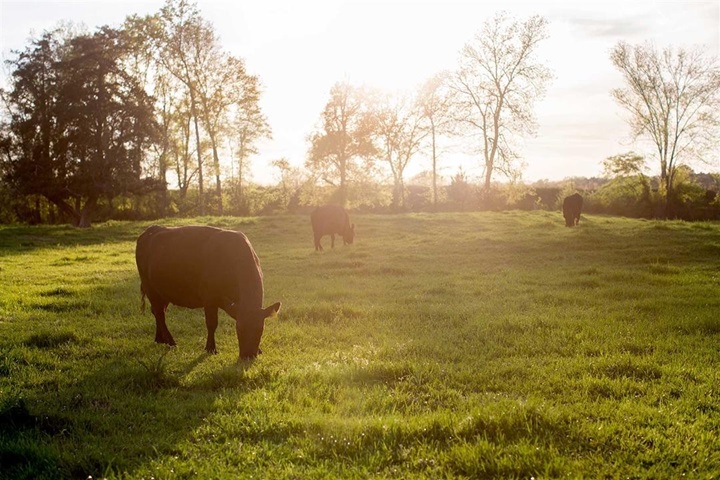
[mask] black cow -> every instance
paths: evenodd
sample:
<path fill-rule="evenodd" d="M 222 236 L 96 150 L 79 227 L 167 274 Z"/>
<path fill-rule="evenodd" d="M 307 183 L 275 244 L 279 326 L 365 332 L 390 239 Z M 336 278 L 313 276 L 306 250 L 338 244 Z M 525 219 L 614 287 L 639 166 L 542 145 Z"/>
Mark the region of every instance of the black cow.
<path fill-rule="evenodd" d="M 353 243 L 354 237 L 354 229 L 355 225 L 350 223 L 349 215 L 342 206 L 334 205 L 327 205 L 316 208 L 311 214 L 311 222 L 313 230 L 315 250 L 323 250 L 320 240 L 324 235 L 331 235 L 331 247 L 334 248 L 335 234 L 341 235 L 345 245 Z"/>
<path fill-rule="evenodd" d="M 141 290 L 143 305 L 146 295 L 149 300 L 156 323 L 155 342 L 171 345 L 176 344 L 166 325 L 165 313 L 169 304 L 195 309 L 204 308 L 207 331 L 206 352 L 216 353 L 215 334 L 218 323 L 218 309 L 222 309 L 235 320 L 240 358 L 245 359 L 257 356 L 266 318 L 276 314 L 282 306 L 279 302 L 263 309 L 263 277 L 258 258 L 249 241 L 243 233 L 204 226 L 193 226 L 170 228 L 155 225 L 148 228 L 139 236 L 136 246 L 136 261 L 141 281 Z"/>
<path fill-rule="evenodd" d="M 572 227 L 578 225 L 582 209 L 583 199 L 581 195 L 577 193 L 574 193 L 563 200 L 563 215 L 565 219 L 565 223 L 567 227 Z"/>

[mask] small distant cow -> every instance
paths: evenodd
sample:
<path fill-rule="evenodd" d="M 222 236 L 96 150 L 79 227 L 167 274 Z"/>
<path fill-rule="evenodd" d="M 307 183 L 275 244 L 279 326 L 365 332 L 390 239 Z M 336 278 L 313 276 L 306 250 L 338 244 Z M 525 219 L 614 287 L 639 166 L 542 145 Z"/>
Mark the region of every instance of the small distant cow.
<path fill-rule="evenodd" d="M 581 195 L 577 193 L 574 193 L 563 200 L 563 215 L 565 219 L 566 227 L 572 227 L 578 225 L 581 213 L 583 203 L 583 199 Z"/>
<path fill-rule="evenodd" d="M 235 320 L 240 358 L 245 359 L 257 356 L 266 318 L 275 315 L 282 306 L 279 302 L 263 309 L 263 277 L 258 258 L 249 241 L 243 233 L 204 226 L 193 226 L 170 228 L 154 225 L 145 230 L 137 239 L 136 250 L 136 261 L 141 281 L 140 287 L 144 306 L 145 296 L 149 299 L 156 322 L 155 342 L 174 346 L 175 342 L 165 323 L 165 313 L 169 304 L 195 309 L 204 308 L 207 331 L 206 352 L 217 353 L 214 333 L 218 325 L 218 309 L 222 309 Z"/>
<path fill-rule="evenodd" d="M 315 209 L 311 214 L 311 220 L 314 236 L 315 251 L 322 251 L 321 238 L 326 235 L 331 235 L 331 248 L 334 248 L 335 235 L 337 234 L 342 236 L 344 244 L 352 244 L 354 239 L 354 229 L 355 225 L 350 223 L 349 215 L 342 206 L 334 205 L 325 205 Z"/>

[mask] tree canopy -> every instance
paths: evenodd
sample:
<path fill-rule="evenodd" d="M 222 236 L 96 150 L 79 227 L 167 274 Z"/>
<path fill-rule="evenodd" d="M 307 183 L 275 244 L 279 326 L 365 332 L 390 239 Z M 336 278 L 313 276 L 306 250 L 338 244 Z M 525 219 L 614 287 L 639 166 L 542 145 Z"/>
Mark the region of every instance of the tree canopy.
<path fill-rule="evenodd" d="M 133 77 L 127 74 L 122 64 L 126 51 L 121 31 L 103 27 L 98 33 L 65 39 L 60 31 L 51 32 L 36 40 L 13 61 L 12 87 L 7 96 L 11 114 L 8 134 L 11 145 L 4 177 L 19 193 L 42 195 L 73 219 L 73 224 L 84 227 L 90 224 L 99 197 L 111 198 L 122 193 L 139 193 L 149 191 L 157 182 L 142 176 L 143 151 L 156 139 L 157 132 L 152 100 Z"/>
<path fill-rule="evenodd" d="M 717 136 L 720 123 L 720 68 L 716 58 L 709 58 L 699 50 L 674 49 L 670 47 L 660 50 L 651 44 L 632 45 L 620 41 L 613 49 L 610 56 L 612 63 L 622 74 L 626 84 L 624 88 L 617 88 L 612 91 L 612 95 L 620 106 L 629 113 L 628 120 L 634 136 L 648 138 L 654 146 L 659 163 L 662 194 L 658 208 L 658 216 L 667 216 L 672 205 L 667 202 L 673 197 L 674 180 L 679 164 L 701 159 L 718 144 Z"/>
<path fill-rule="evenodd" d="M 551 75 L 550 70 L 535 58 L 540 43 L 548 37 L 546 19 L 538 14 L 523 21 L 514 20 L 503 12 L 484 22 L 473 41 L 467 43 L 461 51 L 459 66 L 449 82 L 453 91 L 456 120 L 468 128 L 471 135 L 476 136 L 484 167 L 484 189 L 489 191 L 492 175 L 497 171 L 511 176 L 516 168 L 515 161 L 520 157 L 514 145 L 515 137 L 535 133 L 536 123 L 532 108 L 535 102 L 543 96 Z"/>

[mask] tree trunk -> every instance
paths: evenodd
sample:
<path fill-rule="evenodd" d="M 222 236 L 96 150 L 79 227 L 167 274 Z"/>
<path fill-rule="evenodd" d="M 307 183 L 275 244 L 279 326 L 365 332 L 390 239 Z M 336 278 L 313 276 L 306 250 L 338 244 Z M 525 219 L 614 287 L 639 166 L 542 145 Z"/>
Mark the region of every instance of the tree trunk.
<path fill-rule="evenodd" d="M 674 218 L 675 214 L 673 200 L 674 202 L 673 180 L 671 175 L 668 175 L 666 182 L 666 196 L 664 216 L 665 219 L 670 218 Z"/>
<path fill-rule="evenodd" d="M 96 209 L 97 200 L 93 198 L 88 200 L 80 212 L 78 224 L 77 226 L 80 228 L 87 228 L 91 227 L 91 223 Z"/>
<path fill-rule="evenodd" d="M 396 175 L 394 179 L 393 193 L 392 206 L 394 211 L 400 210 L 399 209 L 401 205 L 401 198 L 400 200 L 401 193 L 401 189 L 400 180 Z"/>
<path fill-rule="evenodd" d="M 164 152 L 159 161 L 159 178 L 161 187 L 160 200 L 160 217 L 163 218 L 167 215 L 169 204 L 169 200 L 166 177 L 167 173 L 167 154 Z"/>
<path fill-rule="evenodd" d="M 219 157 L 215 141 L 214 136 L 211 135 L 211 140 L 213 155 L 215 172 L 216 182 L 216 194 L 218 198 L 218 214 L 223 216 L 222 188 L 221 185 L 220 170 L 220 166 Z"/>
<path fill-rule="evenodd" d="M 347 201 L 347 190 L 346 177 L 346 173 L 345 169 L 341 169 L 340 174 L 339 198 L 339 202 L 342 207 L 346 207 Z"/>
<path fill-rule="evenodd" d="M 54 225 L 57 221 L 55 212 L 55 208 L 54 204 L 49 202 L 48 207 L 48 223 Z"/>
<path fill-rule="evenodd" d="M 191 108 L 194 124 L 196 141 L 196 146 L 198 166 L 198 187 L 199 213 L 201 216 L 205 215 L 205 208 L 203 186 L 203 177 L 202 160 L 199 129 L 199 123 L 197 115 L 195 96 L 193 87 L 191 86 L 189 90 L 190 92 Z"/>
<path fill-rule="evenodd" d="M 657 202 L 655 217 L 659 219 L 668 219 L 668 214 L 671 191 L 671 181 L 664 168 L 661 172 L 661 177 L 659 182 L 658 203 Z"/>
<path fill-rule="evenodd" d="M 56 205 L 59 211 L 64 215 L 69 218 L 70 218 L 72 226 L 78 227 L 81 226 L 80 204 L 80 200 L 77 196 L 75 199 L 75 207 L 71 206 L 68 202 L 61 198 L 53 197 L 45 197 L 51 202 Z"/>
<path fill-rule="evenodd" d="M 34 224 L 41 224 L 42 222 L 41 206 L 40 201 L 40 196 L 36 195 L 34 204 L 33 221 Z"/>
<path fill-rule="evenodd" d="M 237 198 L 238 204 L 241 210 L 239 211 L 242 215 L 244 207 L 243 195 L 244 197 L 243 186 L 243 160 L 240 160 L 238 166 L 238 171 L 237 194 Z"/>
<path fill-rule="evenodd" d="M 393 209 L 398 210 L 405 207 L 405 199 L 404 184 L 403 179 L 401 174 L 396 174 L 394 179 L 393 198 Z"/>
<path fill-rule="evenodd" d="M 433 210 L 437 212 L 437 168 L 436 145 L 436 140 L 434 124 L 432 126 L 432 177 L 433 199 Z"/>

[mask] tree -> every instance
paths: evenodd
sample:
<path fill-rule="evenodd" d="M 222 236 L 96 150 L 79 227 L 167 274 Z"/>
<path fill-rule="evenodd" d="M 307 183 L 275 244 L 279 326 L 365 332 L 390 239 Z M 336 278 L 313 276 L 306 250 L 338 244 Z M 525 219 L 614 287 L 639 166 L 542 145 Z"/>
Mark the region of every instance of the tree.
<path fill-rule="evenodd" d="M 68 32 L 58 29 L 45 33 L 22 52 L 16 52 L 16 58 L 6 62 L 11 71 L 10 91 L 2 91 L 3 102 L 7 117 L 3 130 L 3 178 L 17 195 L 31 195 L 41 191 L 48 195 L 57 196 L 62 195 L 62 187 L 53 182 L 53 171 L 60 176 L 65 175 L 64 156 L 65 144 L 62 140 L 65 127 L 55 120 L 60 86 L 56 65 L 61 59 Z"/>
<path fill-rule="evenodd" d="M 213 165 L 216 183 L 216 193 L 218 200 L 219 214 L 223 214 L 222 199 L 221 173 L 219 153 L 219 146 L 220 136 L 223 134 L 229 107 L 235 103 L 234 95 L 240 91 L 236 86 L 247 76 L 243 61 L 219 51 L 219 46 L 213 34 L 211 46 L 205 51 L 199 51 L 206 55 L 207 59 L 197 59 L 193 64 L 203 66 L 202 70 L 196 72 L 199 100 L 201 107 L 200 115 L 204 128 L 208 135 L 213 158 Z"/>
<path fill-rule="evenodd" d="M 460 168 L 456 175 L 451 177 L 451 181 L 447 188 L 447 196 L 449 201 L 459 205 L 461 210 L 465 210 L 467 205 L 471 200 L 473 193 L 473 187 L 464 171 Z"/>
<path fill-rule="evenodd" d="M 405 207 L 405 195 L 404 172 L 411 159 L 419 151 L 421 143 L 428 133 L 423 127 L 424 114 L 422 108 L 414 97 L 387 94 L 380 96 L 380 100 L 372 104 L 372 116 L 374 127 L 374 136 L 381 145 L 376 148 L 389 167 L 392 174 L 394 183 L 393 194 L 393 208 Z"/>
<path fill-rule="evenodd" d="M 281 158 L 272 162 L 272 166 L 279 170 L 279 183 L 280 197 L 283 207 L 286 211 L 293 212 L 299 207 L 303 190 L 311 179 L 309 177 L 307 173 L 304 169 L 292 166 L 286 158 Z"/>
<path fill-rule="evenodd" d="M 423 116 L 427 123 L 426 127 L 430 136 L 431 155 L 432 163 L 432 188 L 433 196 L 432 201 L 434 209 L 437 209 L 438 196 L 437 179 L 438 175 L 437 170 L 438 154 L 437 141 L 439 135 L 447 134 L 451 132 L 454 122 L 450 114 L 451 110 L 451 102 L 452 98 L 447 90 L 448 72 L 444 72 L 431 77 L 425 84 L 421 86 L 418 97 L 418 102 L 422 109 Z"/>
<path fill-rule="evenodd" d="M 676 49 L 669 47 L 659 51 L 651 44 L 635 45 L 620 42 L 613 48 L 610 57 L 613 64 L 622 74 L 627 87 L 612 90 L 612 95 L 620 106 L 629 113 L 629 123 L 635 138 L 646 137 L 653 143 L 660 165 L 660 198 L 656 214 L 663 218 L 671 214 L 674 180 L 679 164 L 700 158 L 717 145 L 718 127 L 720 123 L 720 71 L 717 58 L 706 56 L 699 50 Z"/>
<path fill-rule="evenodd" d="M 160 24 L 158 16 L 144 16 L 130 15 L 124 21 L 122 32 L 129 51 L 128 61 L 126 69 L 140 81 L 144 90 L 155 98 L 155 114 L 158 127 L 158 140 L 153 146 L 155 163 L 146 166 L 149 172 L 158 180 L 161 196 L 158 212 L 159 216 L 166 216 L 169 205 L 169 199 L 167 187 L 167 174 L 170 167 L 174 144 L 173 133 L 176 128 L 177 109 L 183 98 L 182 86 L 172 74 L 161 66 L 160 51 L 155 40 Z"/>
<path fill-rule="evenodd" d="M 541 16 L 533 16 L 522 22 L 510 19 L 505 13 L 499 13 L 491 20 L 486 21 L 472 42 L 466 44 L 461 51 L 459 67 L 450 80 L 450 85 L 454 94 L 457 119 L 477 134 L 484 164 L 484 193 L 489 191 L 492 176 L 495 171 L 511 175 L 518 155 L 513 146 L 514 137 L 535 133 L 536 125 L 532 108 L 534 102 L 543 96 L 551 75 L 548 68 L 534 59 L 539 43 L 547 37 L 547 21 Z"/>
<path fill-rule="evenodd" d="M 256 143 L 260 138 L 272 138 L 272 132 L 265 116 L 262 112 L 259 105 L 260 90 L 258 77 L 250 75 L 245 75 L 235 84 L 234 103 L 233 107 L 234 111 L 232 119 L 230 136 L 237 146 L 235 156 L 238 168 L 237 197 L 243 202 L 243 180 L 249 167 L 249 159 L 251 155 L 258 153 Z"/>
<path fill-rule="evenodd" d="M 630 152 L 616 155 L 606 158 L 602 163 L 605 177 L 610 179 L 593 195 L 593 199 L 610 213 L 618 215 L 628 215 L 636 217 L 650 217 L 652 210 L 652 190 L 651 179 L 644 174 L 646 166 L 646 158 L 630 150 Z"/>
<path fill-rule="evenodd" d="M 10 130 L 11 152 L 5 179 L 22 195 L 44 195 L 79 227 L 89 227 L 100 198 L 111 199 L 119 194 L 146 191 L 156 186 L 154 182 L 142 178 L 142 165 L 145 149 L 155 140 L 156 128 L 151 100 L 133 77 L 126 72 L 122 64 L 126 49 L 119 31 L 105 27 L 93 35 L 80 35 L 64 41 L 57 32 L 45 34 L 40 40 L 36 40 L 10 64 L 12 69 L 12 89 L 6 97 L 11 110 Z"/>
<path fill-rule="evenodd" d="M 376 153 L 371 139 L 372 125 L 367 109 L 365 94 L 362 90 L 345 83 L 336 83 L 331 89 L 330 98 L 321 115 L 322 128 L 310 136 L 311 149 L 306 164 L 311 170 L 318 173 L 324 181 L 337 187 L 337 200 L 342 206 L 348 202 L 348 185 L 352 180 L 353 176 L 362 173 L 359 162 L 363 160 L 367 161 Z"/>
<path fill-rule="evenodd" d="M 200 116 L 198 74 L 211 67 L 206 61 L 211 57 L 207 54 L 214 46 L 215 37 L 211 26 L 202 19 L 195 3 L 188 0 L 167 0 L 158 15 L 158 22 L 156 28 L 152 30 L 154 40 L 160 53 L 158 57 L 162 66 L 186 87 L 189 99 L 190 115 L 194 128 L 197 165 L 199 208 L 200 216 L 205 214 L 204 184 L 202 146 L 200 135 Z"/>

